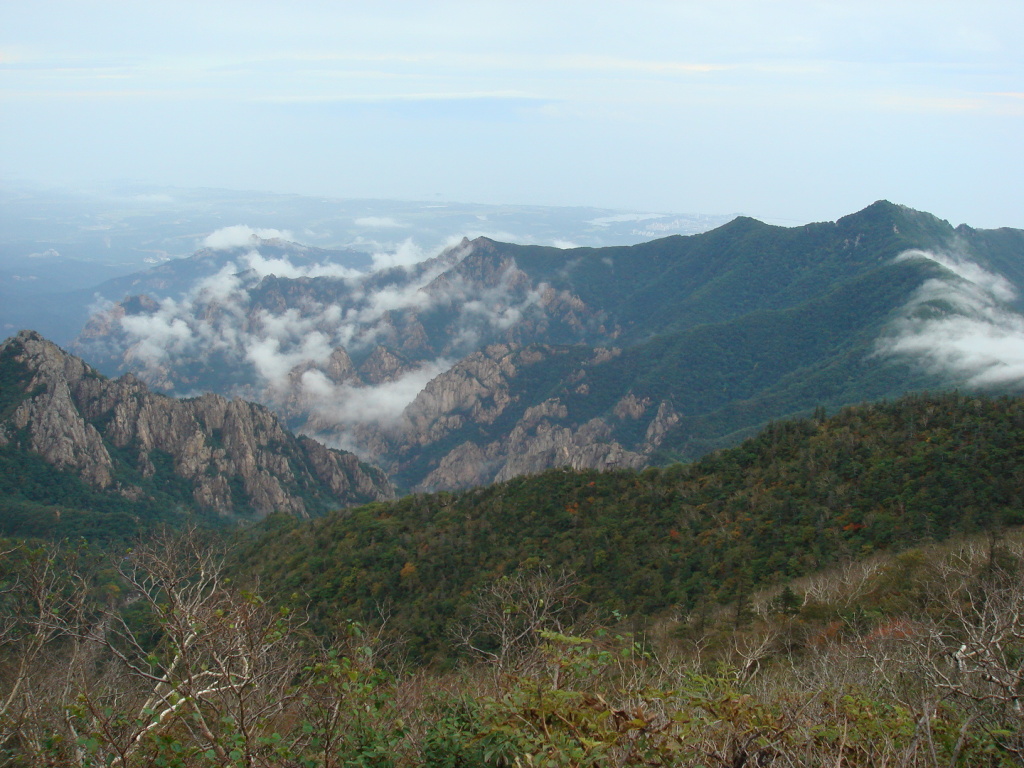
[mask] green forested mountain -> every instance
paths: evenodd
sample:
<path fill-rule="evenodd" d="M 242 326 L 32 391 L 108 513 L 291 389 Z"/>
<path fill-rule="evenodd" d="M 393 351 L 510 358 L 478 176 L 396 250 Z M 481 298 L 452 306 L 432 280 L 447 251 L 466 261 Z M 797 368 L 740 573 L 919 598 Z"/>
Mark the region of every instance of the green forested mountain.
<path fill-rule="evenodd" d="M 834 222 L 780 228 L 742 217 L 712 231 L 621 247 L 564 249 L 468 239 L 413 267 L 393 267 L 358 276 L 336 274 L 325 266 L 290 264 L 276 251 L 240 255 L 169 303 L 131 297 L 95 317 L 76 343 L 83 356 L 102 360 L 107 372 L 132 371 L 153 385 L 179 394 L 207 388 L 261 400 L 301 431 L 350 448 L 382 467 L 401 490 L 462 489 L 552 467 L 633 468 L 691 459 L 749 436 L 770 420 L 923 390 L 1019 391 L 1019 377 L 1005 374 L 1000 356 L 970 354 L 978 339 L 1016 339 L 1024 280 L 1024 233 L 1017 230 L 977 230 L 882 200 Z"/>
<path fill-rule="evenodd" d="M 704 324 L 725 322 L 755 311 L 784 309 L 824 295 L 843 283 L 884 267 L 901 252 L 911 248 L 940 249 L 948 247 L 957 233 L 949 224 L 933 216 L 881 200 L 859 212 L 834 221 L 789 228 L 774 226 L 743 216 L 710 232 L 691 236 L 675 236 L 627 247 L 563 250 L 552 248 L 494 243 L 492 252 L 513 257 L 517 265 L 534 279 L 577 294 L 586 305 L 599 308 L 606 318 L 606 327 L 620 329 L 617 339 L 628 345 L 655 335 Z M 979 241 L 988 242 L 987 233 L 975 232 Z M 485 259 L 489 249 L 480 248 L 478 258 Z M 1015 251 L 1019 243 L 997 249 Z"/>
<path fill-rule="evenodd" d="M 774 423 L 738 447 L 717 452 L 693 464 L 646 470 L 607 472 L 556 470 L 464 492 L 409 496 L 394 502 L 373 504 L 308 523 L 276 515 L 238 552 L 237 573 L 258 579 L 264 592 L 310 607 L 326 627 L 342 619 L 372 620 L 381 609 L 390 613 L 390 625 L 421 658 L 441 658 L 452 651 L 445 627 L 464 618 L 476 591 L 502 576 L 538 570 L 570 573 L 579 581 L 578 596 L 602 615 L 628 615 L 641 622 L 661 612 L 704 610 L 718 602 L 743 602 L 754 590 L 878 551 L 1024 522 L 1024 400 L 956 395 L 920 396 L 847 408 L 834 416 Z"/>
<path fill-rule="evenodd" d="M 773 423 L 752 439 L 689 465 L 634 471 L 555 470 L 470 491 L 411 496 L 307 521 L 280 514 L 239 535 L 229 553 L 197 532 L 153 534 L 108 558 L 86 547 L 0 542 L 0 764 L 201 768 L 364 765 L 385 768 L 644 766 L 901 765 L 920 767 L 1020 765 L 1020 637 L 1024 636 L 1024 544 L 1010 527 L 1024 522 L 1024 400 L 945 394 L 850 407 L 832 416 Z"/>
<path fill-rule="evenodd" d="M 490 243 L 478 246 L 457 269 L 469 272 L 495 257 L 511 260 L 534 280 L 577 297 L 594 315 L 579 310 L 579 326 L 588 329 L 587 342 L 612 346 L 619 353 L 588 365 L 585 351 L 545 347 L 540 361 L 509 375 L 512 398 L 495 424 L 468 417 L 453 429 L 437 429 L 456 409 L 420 428 L 413 403 L 415 451 L 397 450 L 396 477 L 402 486 L 431 488 L 452 485 L 443 460 L 453 446 L 468 442 L 502 456 L 515 450 L 501 441 L 513 423 L 530 432 L 562 430 L 572 436 L 594 418 L 608 427 L 601 440 L 628 450 L 633 466 L 699 457 L 709 449 L 735 443 L 769 420 L 914 391 L 970 386 L 974 370 L 941 365 L 917 356 L 883 354 L 883 341 L 908 313 L 934 321 L 973 312 L 952 293 L 972 286 L 951 264 L 967 263 L 1015 281 L 1024 262 L 1024 237 L 1016 230 L 981 231 L 953 227 L 929 214 L 881 201 L 837 221 L 784 229 L 743 217 L 706 234 L 663 239 L 630 247 L 572 250 Z M 538 404 L 558 404 L 538 427 L 527 413 Z M 620 405 L 625 395 L 646 405 L 635 415 L 623 418 Z M 952 260 L 899 259 L 901 253 L 940 253 Z M 924 285 L 950 285 L 952 290 L 925 297 L 919 293 Z M 584 467 L 587 461 L 574 455 L 571 464 Z M 566 336 L 563 323 L 550 338 Z M 442 430 L 443 443 L 432 436 Z M 657 439 L 648 432 L 655 423 Z"/>

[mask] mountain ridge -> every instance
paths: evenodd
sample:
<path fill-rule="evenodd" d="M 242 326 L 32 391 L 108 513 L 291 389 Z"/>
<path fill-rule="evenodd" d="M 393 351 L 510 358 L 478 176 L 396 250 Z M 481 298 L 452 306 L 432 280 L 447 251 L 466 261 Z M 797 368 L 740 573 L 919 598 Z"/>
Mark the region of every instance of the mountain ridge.
<path fill-rule="evenodd" d="M 774 418 L 922 389 L 979 386 L 984 376 L 963 367 L 963 344 L 948 328 L 1015 337 L 1024 285 L 1024 232 L 955 229 L 935 216 L 882 200 L 836 221 L 779 228 L 744 216 L 702 234 L 662 238 L 631 246 L 572 248 L 510 244 L 483 237 L 464 241 L 420 264 L 357 277 L 222 273 L 222 285 L 201 285 L 179 303 L 122 302 L 121 317 L 97 316 L 75 349 L 113 372 L 136 370 L 145 380 L 182 394 L 205 389 L 261 400 L 282 414 L 293 428 L 351 450 L 384 467 L 403 489 L 427 490 L 495 480 L 516 465 L 532 471 L 557 464 L 606 466 L 611 455 L 628 466 L 698 456 L 702 446 L 720 445 Z M 528 365 L 486 372 L 489 348 L 506 348 L 505 356 L 541 357 Z M 647 403 L 641 419 L 621 419 L 615 412 L 628 400 Z M 423 411 L 428 384 L 434 404 L 448 403 L 427 425 Z M 614 360 L 592 370 L 584 363 L 603 354 L 611 350 Z M 655 442 L 645 437 L 659 411 L 666 419 L 654 426 Z M 471 402 L 476 392 L 491 404 L 484 410 Z M 489 393 L 471 367 L 498 388 Z M 1003 389 L 1021 385 L 1003 375 Z"/>
<path fill-rule="evenodd" d="M 153 393 L 132 373 L 112 381 L 33 331 L 23 331 L 0 344 L 0 446 L 13 461 L 26 452 L 40 457 L 57 470 L 69 470 L 92 488 L 132 500 L 142 500 L 169 483 L 175 486 L 176 496 L 170 501 L 215 515 L 244 518 L 279 511 L 304 517 L 351 503 L 394 498 L 394 490 L 379 471 L 358 461 L 355 456 L 328 449 L 307 437 L 294 438 L 267 407 L 210 393 L 184 401 Z"/>

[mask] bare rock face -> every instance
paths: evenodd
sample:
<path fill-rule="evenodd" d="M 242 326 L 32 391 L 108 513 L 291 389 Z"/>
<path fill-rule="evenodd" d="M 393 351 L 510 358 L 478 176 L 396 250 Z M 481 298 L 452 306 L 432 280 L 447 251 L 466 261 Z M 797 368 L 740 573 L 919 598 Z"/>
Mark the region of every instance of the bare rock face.
<path fill-rule="evenodd" d="M 377 346 L 370 355 L 359 368 L 359 372 L 364 380 L 372 385 L 393 381 L 405 371 L 405 365 L 403 361 L 383 346 Z"/>
<path fill-rule="evenodd" d="M 680 419 L 667 402 L 655 407 L 650 399 L 627 394 L 611 406 L 605 415 L 575 422 L 572 411 L 561 397 L 549 397 L 533 406 L 519 400 L 531 388 L 531 369 L 535 364 L 569 354 L 566 349 L 537 345 L 494 344 L 482 349 L 430 381 L 403 413 L 400 425 L 389 431 L 379 431 L 361 444 L 372 447 L 374 458 L 417 491 L 472 487 L 558 467 L 614 469 L 643 467 L 666 433 Z M 616 357 L 618 351 L 599 350 L 588 358 L 575 357 L 581 369 L 571 368 L 566 379 L 576 396 L 586 396 L 588 371 Z M 615 435 L 627 421 L 634 441 L 624 444 Z M 434 457 L 425 463 L 423 456 Z"/>
<path fill-rule="evenodd" d="M 614 409 L 614 415 L 620 419 L 640 419 L 650 404 L 650 398 L 639 399 L 634 394 L 629 393 L 620 400 L 616 405 Z"/>
<path fill-rule="evenodd" d="M 33 332 L 24 331 L 0 345 L 0 366 L 12 372 L 3 380 L 20 379 L 20 391 L 0 392 L 1 402 L 16 402 L 10 415 L 0 422 L 0 439 L 7 443 L 19 438 L 25 448 L 35 452 L 59 468 L 73 470 L 90 485 L 138 498 L 143 488 L 114 479 L 118 476 L 141 476 L 140 485 L 160 472 L 171 472 L 191 485 L 194 505 L 226 514 L 249 511 L 261 516 L 277 510 L 303 516 L 324 508 L 394 497 L 394 490 L 381 471 L 359 462 L 353 455 L 331 450 L 307 438 L 298 439 L 286 430 L 273 413 L 261 405 L 211 394 L 183 401 L 153 393 L 130 373 L 116 380 L 105 379 L 83 363 Z M 125 456 L 133 463 L 124 467 Z"/>
<path fill-rule="evenodd" d="M 446 373 L 432 380 L 405 410 L 406 423 L 405 434 L 421 446 L 436 441 L 466 422 L 492 424 L 511 401 L 509 382 L 517 372 L 514 346 L 497 343 L 466 359 Z"/>
<path fill-rule="evenodd" d="M 12 356 L 28 374 L 25 389 L 34 395 L 19 404 L 10 418 L 11 427 L 27 432 L 29 448 L 60 469 L 73 469 L 86 481 L 103 490 L 113 485 L 112 461 L 96 428 L 85 421 L 75 405 L 71 387 L 93 372 L 81 361 L 65 354 L 55 346 L 42 341 L 41 337 L 25 335 L 24 353 L 20 356 Z M 4 349 L 4 358 L 10 351 Z"/>
<path fill-rule="evenodd" d="M 681 419 L 680 415 L 673 409 L 669 403 L 664 401 L 660 404 L 654 419 L 649 424 L 645 433 L 645 452 L 651 452 L 660 446 L 665 436 Z"/>
<path fill-rule="evenodd" d="M 353 380 L 357 378 L 357 374 L 351 359 L 346 350 L 342 347 L 337 347 L 333 351 L 330 357 L 325 371 L 332 382 L 339 384 Z"/>

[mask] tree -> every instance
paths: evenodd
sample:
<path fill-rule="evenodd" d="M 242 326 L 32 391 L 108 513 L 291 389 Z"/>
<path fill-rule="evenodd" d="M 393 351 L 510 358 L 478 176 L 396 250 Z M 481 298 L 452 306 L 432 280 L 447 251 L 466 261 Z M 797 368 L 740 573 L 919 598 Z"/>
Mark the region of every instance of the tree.
<path fill-rule="evenodd" d="M 79 636 L 79 629 L 89 621 L 88 603 L 89 585 L 78 568 L 79 552 L 50 545 L 35 547 L 19 544 L 0 554 L 0 708 L 0 745 L 17 750 L 40 761 L 51 722 L 62 722 L 65 707 L 77 689 L 77 683 L 90 656 L 88 645 Z"/>
<path fill-rule="evenodd" d="M 272 611 L 256 594 L 232 588 L 225 580 L 222 556 L 193 530 L 183 534 L 165 533 L 127 554 L 117 566 L 127 591 L 123 604 L 107 608 L 101 620 L 89 627 L 84 637 L 106 650 L 108 665 L 102 677 L 82 692 L 73 726 L 96 760 L 111 766 L 129 766 L 138 755 L 149 755 L 168 739 L 180 740 L 222 764 L 257 765 L 273 750 L 263 736 L 273 732 L 275 721 L 295 694 L 291 687 L 302 666 L 295 630 L 300 622 L 287 613 Z"/>
<path fill-rule="evenodd" d="M 1024 728 L 1024 578 L 1024 549 L 1017 543 L 997 544 L 991 539 L 988 546 L 963 547 L 948 558 L 942 568 L 941 614 L 935 618 L 935 631 L 942 637 L 942 657 L 935 660 L 933 667 L 938 687 L 949 694 L 973 704 L 974 714 L 997 738 L 1002 748 L 1024 760 L 1024 745 L 1018 736 Z"/>
<path fill-rule="evenodd" d="M 478 658 L 492 665 L 497 675 L 520 670 L 536 661 L 536 653 L 543 641 L 542 631 L 564 632 L 578 616 L 582 603 L 574 594 L 575 581 L 565 572 L 554 574 L 546 570 L 533 570 L 504 575 L 480 590 L 470 609 L 468 618 L 453 630 L 456 640 Z"/>

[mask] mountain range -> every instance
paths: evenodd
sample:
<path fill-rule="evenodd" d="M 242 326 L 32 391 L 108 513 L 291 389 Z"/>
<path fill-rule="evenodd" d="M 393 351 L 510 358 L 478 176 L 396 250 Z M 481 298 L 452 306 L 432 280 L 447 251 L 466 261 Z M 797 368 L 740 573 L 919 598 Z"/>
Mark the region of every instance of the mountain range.
<path fill-rule="evenodd" d="M 154 273 L 131 279 L 142 290 L 96 313 L 71 348 L 110 376 L 130 372 L 165 392 L 185 396 L 207 391 L 256 399 L 280 413 L 291 427 L 380 465 L 401 489 L 425 490 L 467 487 L 558 466 L 614 468 L 689 459 L 741 439 L 772 419 L 925 389 L 1018 390 L 1022 376 L 1024 231 L 955 228 L 929 214 L 881 201 L 837 221 L 785 228 L 742 217 L 708 232 L 627 246 L 567 249 L 467 239 L 422 262 L 356 273 L 312 249 L 280 241 L 254 240 L 243 249 L 200 252 L 172 268 L 195 277 L 156 290 Z"/>
<path fill-rule="evenodd" d="M 223 230 L 194 255 L 106 286 L 132 294 L 100 305 L 74 347 L 97 368 L 29 330 L 0 343 L 0 651 L 0 753 L 28 763 L 225 764 L 248 755 L 264 763 L 495 764 L 676 764 L 689 758 L 726 764 L 1020 764 L 1020 531 L 1023 515 L 1024 398 L 981 394 L 1017 391 L 1024 376 L 1024 232 L 955 227 L 923 213 L 881 201 L 839 221 L 786 229 L 743 218 L 708 233 L 618 248 L 547 248 L 468 238 L 426 261 L 347 265 L 347 254 Z M 314 441 L 311 433 L 356 449 L 385 468 Z"/>
<path fill-rule="evenodd" d="M 409 257 L 436 252 L 454 237 L 484 235 L 515 242 L 600 246 L 635 242 L 668 234 L 701 232 L 728 221 L 732 216 L 630 211 L 592 208 L 470 204 L 439 200 L 405 202 L 367 199 L 342 199 L 205 188 L 201 189 L 121 184 L 98 188 L 46 189 L 7 179 L 0 193 L 0 336 L 8 336 L 23 328 L 33 328 L 57 343 L 65 346 L 77 335 L 99 296 L 119 300 L 125 295 L 112 280 L 189 256 L 206 245 L 248 231 L 270 238 L 299 239 L 308 246 L 356 253 L 367 264 L 374 255 Z"/>

